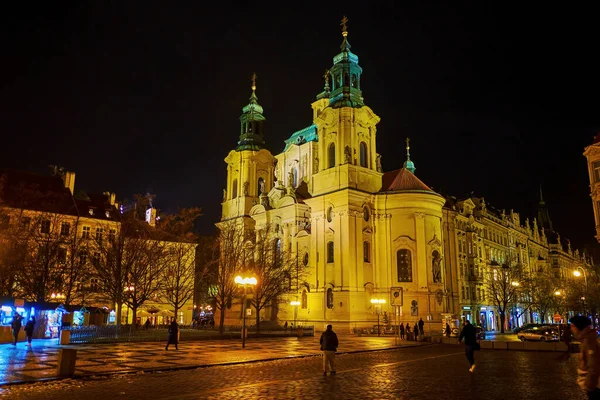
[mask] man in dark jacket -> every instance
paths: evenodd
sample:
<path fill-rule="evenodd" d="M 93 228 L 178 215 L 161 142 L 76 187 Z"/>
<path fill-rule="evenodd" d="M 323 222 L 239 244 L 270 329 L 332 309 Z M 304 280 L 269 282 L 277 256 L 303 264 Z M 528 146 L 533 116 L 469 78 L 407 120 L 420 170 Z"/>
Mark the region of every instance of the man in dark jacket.
<path fill-rule="evenodd" d="M 328 375 L 327 374 L 328 365 L 332 375 L 336 373 L 335 366 L 335 353 L 337 349 L 338 345 L 338 340 L 337 335 L 333 332 L 331 323 L 327 327 L 326 331 L 323 332 L 320 338 L 320 348 L 323 352 L 323 367 L 324 375 Z"/>
<path fill-rule="evenodd" d="M 598 343 L 596 330 L 592 328 L 590 319 L 584 316 L 575 316 L 570 319 L 570 328 L 575 336 L 580 342 L 580 356 L 578 368 L 578 383 L 580 387 L 586 391 L 589 399 L 600 399 L 600 390 L 598 387 L 600 375 L 600 347 Z"/>
<path fill-rule="evenodd" d="M 469 372 L 474 372 L 475 368 L 474 350 L 477 343 L 476 338 L 476 331 L 475 327 L 471 324 L 469 320 L 465 320 L 465 325 L 462 330 L 460 334 L 458 342 L 461 343 L 464 338 L 465 344 L 465 349 L 466 357 L 470 364 Z"/>
<path fill-rule="evenodd" d="M 22 317 L 16 312 L 15 312 L 11 323 L 11 327 L 13 332 L 14 340 L 13 344 L 15 347 L 18 340 L 18 335 L 22 326 Z"/>

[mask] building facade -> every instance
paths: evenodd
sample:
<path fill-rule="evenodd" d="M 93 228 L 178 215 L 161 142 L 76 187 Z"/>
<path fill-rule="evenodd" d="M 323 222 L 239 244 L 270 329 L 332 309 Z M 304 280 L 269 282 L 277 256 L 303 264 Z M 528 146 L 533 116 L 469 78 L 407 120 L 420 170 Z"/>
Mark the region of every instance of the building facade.
<path fill-rule="evenodd" d="M 593 143 L 586 147 L 583 154 L 586 158 L 588 167 L 588 173 L 590 181 L 590 196 L 592 200 L 595 222 L 596 238 L 600 243 L 600 133 L 595 136 Z"/>
<path fill-rule="evenodd" d="M 587 261 L 575 252 L 551 245 L 537 221 L 521 223 L 519 215 L 512 211 L 508 214 L 487 208 L 484 198 L 451 199 L 437 193 L 416 177 L 408 140 L 406 161 L 402 169 L 386 172 L 382 171 L 381 156 L 377 150 L 377 128 L 380 118 L 364 99 L 358 56 L 351 51 L 347 32 L 344 27 L 341 47 L 325 77 L 324 89 L 312 104 L 313 118 L 308 126 L 290 135 L 281 153 L 273 155 L 265 148 L 264 127 L 266 120 L 256 94 L 256 82 L 253 78 L 250 102 L 242 109 L 239 143 L 225 158 L 227 166 L 227 182 L 223 194 L 221 223 L 235 220 L 249 232 L 271 229 L 276 242 L 299 259 L 305 272 L 289 300 L 298 299 L 299 306 L 284 305 L 276 310 L 266 310 L 263 319 L 280 322 L 293 319 L 322 329 L 328 323 L 334 323 L 339 329 L 370 326 L 377 322 L 377 313 L 385 313 L 389 323 L 427 321 L 430 329 L 439 329 L 443 321 L 468 319 L 480 323 L 488 329 L 499 329 L 498 313 L 486 292 L 488 270 L 496 265 L 519 264 L 532 271 L 542 268 L 570 269 Z M 230 323 L 237 323 L 240 313 L 233 312 L 227 317 Z M 517 317 L 522 321 L 536 318 L 525 314 Z M 386 302 L 378 307 L 373 300 Z"/>

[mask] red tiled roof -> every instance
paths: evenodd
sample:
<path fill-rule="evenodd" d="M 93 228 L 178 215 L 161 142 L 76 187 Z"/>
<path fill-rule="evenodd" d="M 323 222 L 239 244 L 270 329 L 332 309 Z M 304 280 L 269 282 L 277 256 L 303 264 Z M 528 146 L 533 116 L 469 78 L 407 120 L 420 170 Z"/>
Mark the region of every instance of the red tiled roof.
<path fill-rule="evenodd" d="M 383 175 L 381 192 L 398 191 L 412 191 L 416 190 L 433 192 L 434 191 L 419 179 L 411 172 L 405 168 L 403 168 L 396 170 L 387 172 Z"/>

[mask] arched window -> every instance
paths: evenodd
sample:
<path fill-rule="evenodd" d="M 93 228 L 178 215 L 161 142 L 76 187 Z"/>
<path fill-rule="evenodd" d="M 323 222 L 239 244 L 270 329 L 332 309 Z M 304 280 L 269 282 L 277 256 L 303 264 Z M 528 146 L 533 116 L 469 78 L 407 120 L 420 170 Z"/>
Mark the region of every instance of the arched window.
<path fill-rule="evenodd" d="M 265 192 L 265 188 L 264 179 L 261 177 L 259 177 L 257 183 L 257 195 L 260 195 L 264 193 Z"/>
<path fill-rule="evenodd" d="M 328 168 L 331 168 L 335 166 L 335 144 L 333 143 L 331 143 L 328 148 Z"/>
<path fill-rule="evenodd" d="M 326 214 L 327 221 L 331 223 L 333 219 L 333 208 L 331 207 L 329 207 L 327 211 L 327 216 Z"/>
<path fill-rule="evenodd" d="M 368 158 L 367 151 L 367 146 L 365 142 L 361 142 L 360 145 L 360 166 L 363 167 L 367 167 Z"/>
<path fill-rule="evenodd" d="M 398 282 L 412 282 L 412 261 L 411 254 L 410 250 L 406 249 L 400 249 L 397 253 L 397 268 Z"/>
<path fill-rule="evenodd" d="M 297 168 L 294 168 L 293 171 L 293 187 L 295 188 L 299 185 L 297 184 L 298 178 L 298 172 Z"/>
<path fill-rule="evenodd" d="M 333 290 L 330 288 L 328 288 L 327 291 L 327 308 L 332 309 L 333 307 L 334 302 L 333 301 Z"/>
<path fill-rule="evenodd" d="M 237 183 L 237 179 L 234 179 L 233 181 L 232 194 L 232 198 L 237 198 Z"/>
<path fill-rule="evenodd" d="M 307 309 L 307 291 L 305 288 L 302 292 L 301 299 L 301 308 L 303 309 Z"/>
<path fill-rule="evenodd" d="M 335 242 L 331 241 L 327 243 L 327 263 L 333 263 L 334 261 L 334 243 Z"/>
<path fill-rule="evenodd" d="M 364 241 L 363 244 L 364 262 L 370 263 L 370 242 L 366 241 Z"/>

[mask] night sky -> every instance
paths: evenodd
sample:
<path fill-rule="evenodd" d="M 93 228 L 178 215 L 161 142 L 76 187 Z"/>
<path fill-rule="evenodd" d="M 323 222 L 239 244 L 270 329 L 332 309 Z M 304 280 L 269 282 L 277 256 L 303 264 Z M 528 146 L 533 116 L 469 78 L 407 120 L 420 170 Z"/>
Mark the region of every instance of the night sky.
<path fill-rule="evenodd" d="M 283 150 L 283 139 L 312 123 L 311 103 L 323 88 L 323 72 L 330 67 L 342 40 L 339 23 L 344 13 L 348 18 L 349 40 L 363 70 L 361 85 L 365 101 L 382 119 L 378 127 L 378 152 L 382 154 L 384 171 L 399 168 L 405 160 L 404 139 L 409 136 L 417 176 L 437 191 L 461 197 L 470 192 L 486 198 L 487 204 L 533 217 L 541 183 L 555 229 L 579 248 L 594 241 L 594 223 L 584 151 L 600 128 L 597 14 L 591 9 L 510 6 L 502 2 L 471 2 L 460 5 L 396 5 L 393 1 L 365 2 L 294 2 L 289 6 L 269 6 L 270 2 L 215 2 L 113 1 L 85 1 L 27 3 L 20 9 L 2 9 L 1 126 L 0 166 L 47 174 L 49 164 L 58 164 L 76 173 L 76 188 L 92 192 L 115 191 L 120 199 L 147 192 L 157 194 L 155 205 L 165 213 L 192 206 L 203 207 L 202 231 L 209 234 L 220 215 L 220 203 L 226 178 L 224 158 L 237 143 L 241 108 L 249 101 L 251 73 L 256 72 L 259 102 L 265 110 L 267 146 L 275 155 Z"/>

